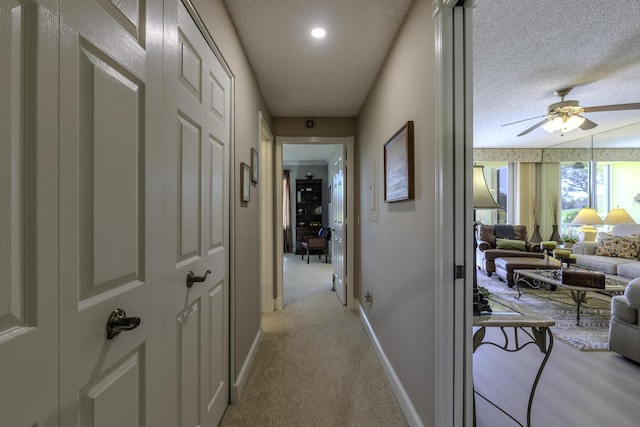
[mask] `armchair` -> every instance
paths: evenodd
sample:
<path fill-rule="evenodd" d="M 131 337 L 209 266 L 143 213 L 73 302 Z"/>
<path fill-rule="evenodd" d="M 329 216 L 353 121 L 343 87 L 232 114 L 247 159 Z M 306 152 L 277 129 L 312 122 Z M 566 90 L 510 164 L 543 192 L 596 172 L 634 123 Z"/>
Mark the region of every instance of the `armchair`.
<path fill-rule="evenodd" d="M 640 277 L 630 281 L 625 290 L 624 295 L 614 296 L 611 301 L 611 318 L 609 330 L 609 349 L 622 355 L 627 358 L 640 363 L 640 318 L 639 314 L 640 308 Z"/>
<path fill-rule="evenodd" d="M 496 271 L 495 258 L 517 257 L 538 258 L 545 258 L 539 243 L 527 242 L 527 230 L 525 225 L 488 225 L 480 224 L 477 229 L 476 236 L 477 245 L 476 256 L 477 268 L 483 269 L 489 277 Z"/>
<path fill-rule="evenodd" d="M 320 260 L 323 251 L 325 255 L 325 263 L 329 262 L 328 261 L 328 243 L 331 237 L 331 230 L 328 228 L 321 228 L 318 232 L 318 237 L 311 237 L 301 243 L 302 248 L 306 250 L 307 260 L 307 264 L 309 264 L 310 254 L 311 251 L 319 251 L 319 258 Z M 304 251 L 302 254 L 302 260 L 304 260 Z"/>

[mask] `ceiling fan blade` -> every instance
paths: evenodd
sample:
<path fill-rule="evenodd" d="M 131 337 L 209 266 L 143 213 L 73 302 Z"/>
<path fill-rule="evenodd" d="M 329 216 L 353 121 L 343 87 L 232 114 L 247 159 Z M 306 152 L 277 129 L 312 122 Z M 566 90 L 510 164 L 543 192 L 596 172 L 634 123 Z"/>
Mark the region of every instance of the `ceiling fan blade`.
<path fill-rule="evenodd" d="M 627 110 L 640 109 L 640 103 L 630 103 L 626 104 L 622 104 L 606 105 L 590 107 L 584 107 L 584 113 L 593 112 L 610 111 Z"/>
<path fill-rule="evenodd" d="M 585 130 L 587 130 L 595 128 L 597 125 L 596 123 L 586 118 L 585 119 L 585 120 L 581 126 L 580 125 L 580 129 Z M 584 118 L 583 116 L 579 116 L 579 117 L 583 117 Z"/>
<path fill-rule="evenodd" d="M 508 126 L 514 124 L 539 118 L 543 117 L 547 117 L 547 114 L 539 116 L 538 116 L 525 119 L 501 125 L 501 127 Z"/>
<path fill-rule="evenodd" d="M 517 135 L 519 137 L 527 134 L 537 128 L 541 126 L 548 121 L 546 119 L 542 121 L 537 123 L 536 124 Z"/>

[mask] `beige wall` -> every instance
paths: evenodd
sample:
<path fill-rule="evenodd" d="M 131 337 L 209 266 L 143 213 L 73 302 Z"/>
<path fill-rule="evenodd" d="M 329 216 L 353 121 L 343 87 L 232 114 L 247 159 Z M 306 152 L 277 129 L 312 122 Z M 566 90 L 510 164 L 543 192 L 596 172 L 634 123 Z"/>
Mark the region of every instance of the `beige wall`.
<path fill-rule="evenodd" d="M 368 291 L 373 295 L 373 305 L 365 310 L 374 331 L 425 426 L 434 425 L 436 372 L 435 301 L 435 250 L 432 238 L 435 233 L 435 207 L 438 202 L 435 190 L 436 163 L 435 140 L 435 56 L 434 25 L 432 17 L 432 2 L 428 0 L 416 0 L 406 19 L 402 29 L 361 111 L 358 124 L 360 185 L 359 203 L 361 214 L 359 247 L 361 252 L 358 272 L 361 279 L 359 300 L 363 303 L 362 295 Z M 383 200 L 383 144 L 409 119 L 415 122 L 415 200 L 387 204 Z M 370 194 L 367 185 L 374 168 L 377 176 L 375 192 L 377 216 L 369 213 Z"/>
<path fill-rule="evenodd" d="M 337 137 L 356 136 L 357 128 L 357 119 L 344 117 L 324 117 L 320 118 L 306 117 L 274 117 L 272 123 L 272 131 L 275 136 L 287 136 L 306 137 L 310 136 Z M 314 128 L 306 128 L 306 120 L 314 120 Z"/>
<path fill-rule="evenodd" d="M 221 0 L 192 0 L 193 3 L 232 72 L 234 76 L 235 101 L 234 106 L 234 157 L 233 173 L 235 178 L 234 197 L 235 216 L 233 220 L 235 236 L 233 240 L 236 263 L 234 274 L 235 278 L 235 305 L 232 309 L 235 323 L 235 336 L 233 337 L 235 345 L 235 379 L 244 364 L 261 325 L 259 245 L 257 244 L 259 235 L 259 214 L 258 195 L 260 184 L 251 186 L 251 203 L 241 203 L 239 199 L 240 177 L 240 162 L 250 164 L 250 147 L 260 150 L 259 141 L 258 111 L 262 111 L 267 123 L 271 125 L 271 116 L 259 88 L 257 81 L 226 10 Z"/>

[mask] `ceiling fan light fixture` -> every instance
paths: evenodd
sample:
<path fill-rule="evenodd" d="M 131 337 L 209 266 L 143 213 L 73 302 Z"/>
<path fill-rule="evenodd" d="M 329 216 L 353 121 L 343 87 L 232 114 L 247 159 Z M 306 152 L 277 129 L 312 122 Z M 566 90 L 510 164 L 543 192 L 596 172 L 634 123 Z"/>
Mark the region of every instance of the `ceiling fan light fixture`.
<path fill-rule="evenodd" d="M 571 115 L 565 120 L 563 124 L 563 128 L 560 130 L 563 132 L 567 132 L 575 129 L 579 127 L 585 122 L 585 118 L 577 115 Z"/>
<path fill-rule="evenodd" d="M 576 115 L 561 115 L 563 116 L 558 116 L 546 122 L 542 127 L 546 132 L 552 133 L 556 131 L 560 131 L 562 133 L 568 132 L 577 128 L 581 126 L 584 122 L 586 118 Z"/>
<path fill-rule="evenodd" d="M 563 122 L 562 117 L 558 116 L 554 118 L 546 121 L 546 123 L 542 125 L 542 129 L 550 133 L 561 130 L 562 128 Z"/>

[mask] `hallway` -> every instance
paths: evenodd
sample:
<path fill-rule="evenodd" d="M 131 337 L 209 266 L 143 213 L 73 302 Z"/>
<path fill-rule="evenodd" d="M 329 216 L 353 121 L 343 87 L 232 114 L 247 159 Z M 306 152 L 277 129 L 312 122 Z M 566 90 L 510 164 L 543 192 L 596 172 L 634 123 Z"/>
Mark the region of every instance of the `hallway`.
<path fill-rule="evenodd" d="M 348 310 L 331 290 L 332 266 L 312 255 L 310 265 L 291 253 L 284 256 L 284 310 L 263 315 L 263 339 L 240 404 L 229 406 L 220 426 L 403 426 L 407 425 L 357 313 Z"/>

